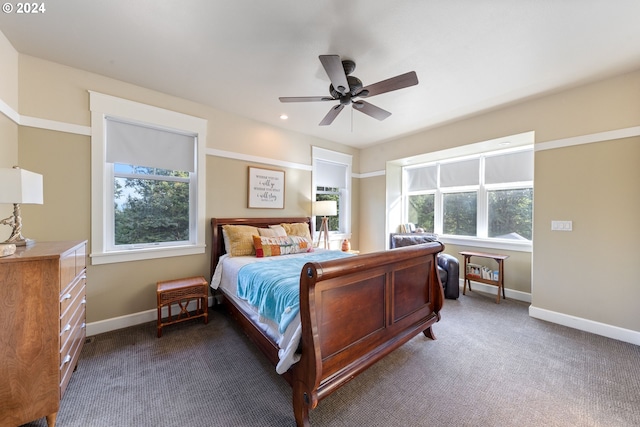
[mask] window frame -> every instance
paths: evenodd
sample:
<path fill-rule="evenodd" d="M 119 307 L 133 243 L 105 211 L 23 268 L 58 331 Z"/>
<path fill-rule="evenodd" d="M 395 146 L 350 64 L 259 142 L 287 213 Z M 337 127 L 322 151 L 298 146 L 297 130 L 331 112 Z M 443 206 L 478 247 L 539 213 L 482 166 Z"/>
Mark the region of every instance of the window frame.
<path fill-rule="evenodd" d="M 408 200 L 410 196 L 422 194 L 435 194 L 434 209 L 434 233 L 445 243 L 511 250 L 532 251 L 532 240 L 521 240 L 501 239 L 488 236 L 488 203 L 489 191 L 521 189 L 533 189 L 533 180 L 527 181 L 485 184 L 485 162 L 487 157 L 492 157 L 497 155 L 527 151 L 533 151 L 533 145 L 526 145 L 513 149 L 497 150 L 485 153 L 449 158 L 402 167 L 402 216 L 403 222 L 408 222 Z M 476 191 L 477 199 L 476 213 L 477 217 L 476 236 L 468 236 L 444 234 L 444 212 L 443 199 L 446 194 Z M 455 187 L 440 187 L 440 166 L 444 163 L 467 160 L 473 158 L 480 159 L 479 172 L 479 185 L 467 185 Z M 436 178 L 437 182 L 435 189 L 425 190 L 407 191 L 408 183 L 406 170 L 429 166 L 437 166 Z"/>
<path fill-rule="evenodd" d="M 325 162 L 337 164 L 345 167 L 345 181 L 346 187 L 339 191 L 340 204 L 339 217 L 339 223 L 340 231 L 329 231 L 330 240 L 351 239 L 351 204 L 352 182 L 352 156 L 347 154 L 312 146 L 312 201 L 315 201 L 318 193 L 317 189 L 320 184 L 316 183 L 318 162 Z M 312 220 L 314 224 L 318 223 L 313 215 Z M 314 231 L 319 234 L 319 229 Z"/>
<path fill-rule="evenodd" d="M 206 199 L 206 147 L 207 121 L 200 118 L 95 92 L 90 91 L 90 103 L 92 132 L 91 141 L 91 186 L 92 190 L 91 203 L 91 259 L 93 265 L 170 257 L 205 253 L 205 241 L 206 219 L 205 213 Z M 114 165 L 106 161 L 106 130 L 105 121 L 107 117 L 113 117 L 134 123 L 140 123 L 162 129 L 170 129 L 195 135 L 195 171 L 190 174 L 190 213 L 196 217 L 190 230 L 190 241 L 186 242 L 148 245 L 136 245 L 126 248 L 115 248 L 108 242 L 113 241 Z"/>
<path fill-rule="evenodd" d="M 107 251 L 111 252 L 121 250 L 125 250 L 163 247 L 178 246 L 182 246 L 186 244 L 194 244 L 196 240 L 195 236 L 197 220 L 195 209 L 194 210 L 191 202 L 189 208 L 189 239 L 186 240 L 151 243 L 124 244 L 116 245 L 115 240 L 115 209 L 108 210 L 105 226 L 107 229 L 107 236 L 112 236 L 113 238 L 106 241 Z M 190 203 L 197 195 L 194 189 L 197 184 L 197 177 L 195 173 L 190 173 L 188 178 L 168 176 L 153 174 L 149 175 L 132 173 L 117 172 L 115 167 L 116 163 L 109 163 L 105 166 L 110 170 L 106 173 L 110 174 L 112 184 L 110 190 L 109 199 L 115 201 L 115 195 L 114 190 L 115 184 L 115 180 L 119 178 L 130 179 L 138 179 L 162 182 L 182 182 L 189 184 L 189 197 Z"/>

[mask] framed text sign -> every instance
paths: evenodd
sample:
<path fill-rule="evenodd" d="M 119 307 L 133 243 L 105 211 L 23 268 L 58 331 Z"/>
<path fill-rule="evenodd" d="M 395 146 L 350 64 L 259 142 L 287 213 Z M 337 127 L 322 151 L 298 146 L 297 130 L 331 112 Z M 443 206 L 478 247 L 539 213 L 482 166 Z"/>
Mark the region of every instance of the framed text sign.
<path fill-rule="evenodd" d="M 248 208 L 265 208 L 284 209 L 285 172 L 283 171 L 257 168 L 253 167 L 249 167 L 248 202 Z"/>

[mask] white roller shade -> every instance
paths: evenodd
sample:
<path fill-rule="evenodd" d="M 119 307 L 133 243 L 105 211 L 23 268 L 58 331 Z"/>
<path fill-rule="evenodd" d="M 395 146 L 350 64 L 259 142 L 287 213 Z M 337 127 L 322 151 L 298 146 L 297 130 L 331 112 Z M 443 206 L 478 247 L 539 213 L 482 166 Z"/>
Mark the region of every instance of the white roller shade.
<path fill-rule="evenodd" d="M 466 160 L 448 163 L 442 163 L 440 166 L 440 176 L 441 180 L 440 185 L 442 187 L 453 187 L 475 185 L 479 185 L 479 159 L 469 159 L 471 160 Z"/>
<path fill-rule="evenodd" d="M 126 123 L 107 117 L 106 121 L 107 145 L 107 163 L 118 163 L 172 170 L 195 172 L 195 136 L 136 124 Z"/>
<path fill-rule="evenodd" d="M 522 182 L 533 181 L 534 165 L 532 150 L 523 151 L 488 157 L 485 159 L 485 183 L 490 184 L 514 182 Z"/>
<path fill-rule="evenodd" d="M 408 169 L 406 169 L 407 185 L 407 191 L 411 192 L 416 191 L 420 191 L 435 190 L 437 187 L 437 165 L 430 165 L 430 166 Z"/>
<path fill-rule="evenodd" d="M 315 179 L 316 186 L 335 188 L 346 188 L 346 178 L 347 165 L 317 160 L 316 167 L 316 171 L 317 175 Z"/>

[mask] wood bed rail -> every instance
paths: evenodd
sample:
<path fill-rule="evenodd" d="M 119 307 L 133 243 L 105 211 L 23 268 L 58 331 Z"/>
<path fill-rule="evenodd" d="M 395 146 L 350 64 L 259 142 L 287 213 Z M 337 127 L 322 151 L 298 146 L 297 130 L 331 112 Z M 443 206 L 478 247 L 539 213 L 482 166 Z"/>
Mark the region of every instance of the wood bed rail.
<path fill-rule="evenodd" d="M 365 370 L 370 366 L 421 332 L 432 339 L 431 325 L 439 320 L 444 298 L 443 291 L 438 278 L 436 256 L 444 247 L 440 242 L 357 256 L 345 259 L 306 263 L 301 273 L 300 308 L 302 326 L 301 359 L 293 368 L 293 404 L 296 421 L 299 426 L 309 425 L 308 414 L 321 400 Z"/>

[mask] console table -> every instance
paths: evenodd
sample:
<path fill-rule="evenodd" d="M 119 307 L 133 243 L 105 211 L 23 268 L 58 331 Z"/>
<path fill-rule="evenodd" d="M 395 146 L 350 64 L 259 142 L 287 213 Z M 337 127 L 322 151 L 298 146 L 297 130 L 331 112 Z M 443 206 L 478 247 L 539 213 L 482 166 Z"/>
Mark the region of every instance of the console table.
<path fill-rule="evenodd" d="M 471 291 L 471 279 L 478 282 L 496 286 L 498 289 L 496 303 L 500 302 L 500 292 L 502 289 L 502 295 L 503 299 L 506 299 L 504 287 L 504 261 L 510 256 L 506 255 L 476 252 L 464 251 L 458 253 L 464 257 L 464 280 L 463 295 L 467 294 L 466 293 L 467 282 Z M 483 278 L 482 276 L 468 273 L 467 266 L 471 257 L 476 257 L 492 259 L 498 263 L 498 275 L 497 280 Z"/>

